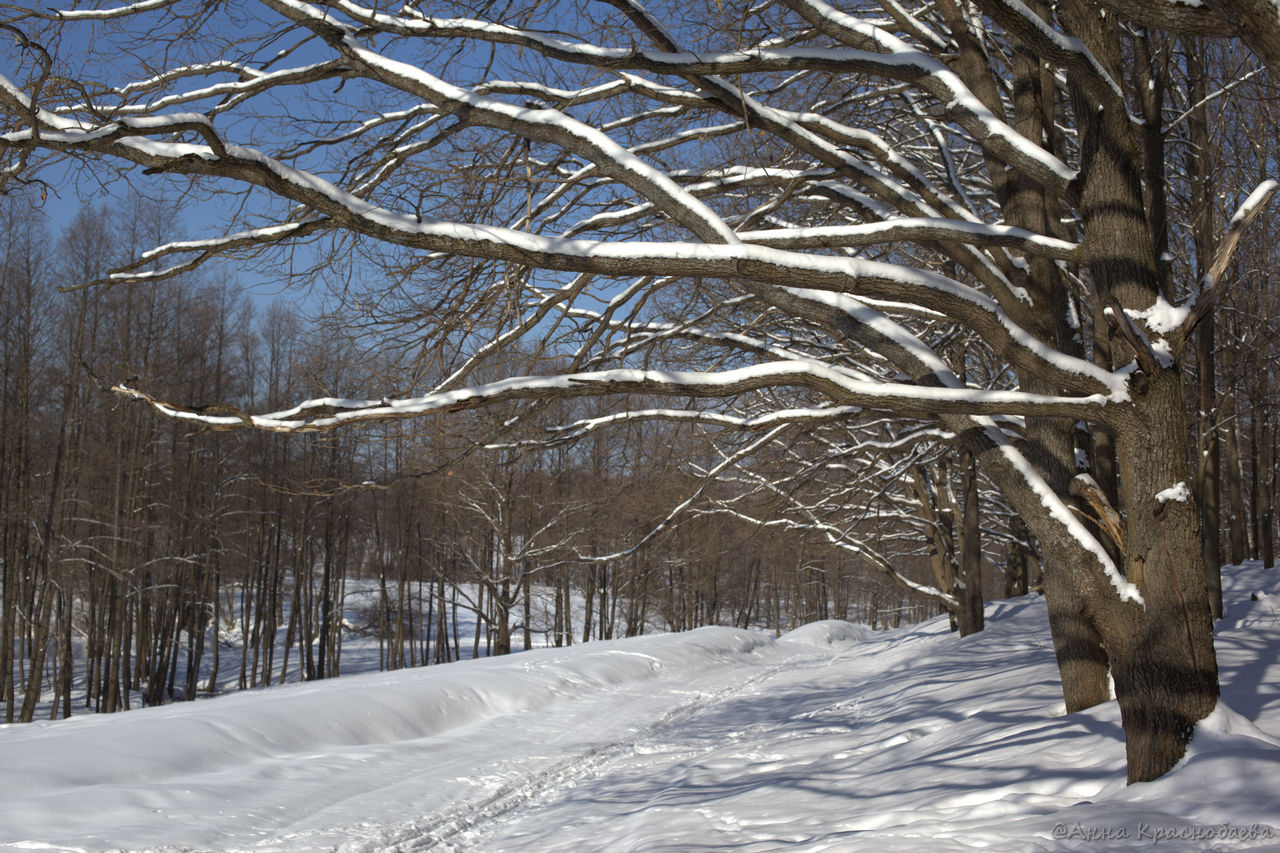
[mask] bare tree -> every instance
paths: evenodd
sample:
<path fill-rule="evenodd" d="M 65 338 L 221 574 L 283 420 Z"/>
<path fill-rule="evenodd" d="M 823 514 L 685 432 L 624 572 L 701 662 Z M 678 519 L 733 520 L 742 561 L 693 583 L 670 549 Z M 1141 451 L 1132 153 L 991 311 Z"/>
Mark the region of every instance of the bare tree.
<path fill-rule="evenodd" d="M 183 0 L 10 15 L 14 69 L 0 81 L 10 179 L 25 180 L 48 158 L 108 162 L 220 192 L 242 188 L 246 214 L 222 236 L 161 244 L 105 280 L 147 282 L 221 257 L 293 250 L 299 260 L 328 264 L 311 247 L 322 241 L 349 258 L 364 250 L 391 278 L 360 297 L 420 339 L 435 387 L 415 396 L 320 397 L 268 414 L 184 406 L 143 387 L 118 388 L 182 422 L 296 433 L 516 400 L 635 394 L 674 401 L 611 419 L 666 417 L 748 429 L 841 422 L 875 411 L 935 420 L 971 454 L 1039 541 L 1054 637 L 1070 709 L 1105 699 L 1108 668 L 1121 705 L 1131 782 L 1155 778 L 1172 767 L 1217 698 L 1217 674 L 1186 452 L 1187 422 L 1180 362 L 1197 326 L 1230 282 L 1226 267 L 1237 234 L 1275 188 L 1267 182 L 1243 204 L 1204 280 L 1176 305 L 1162 287 L 1160 213 L 1167 200 L 1137 118 L 1146 80 L 1128 61 L 1148 27 L 1240 37 L 1265 60 L 1277 60 L 1280 22 L 1264 0 L 1217 0 L 1207 4 L 984 0 L 969 4 L 803 0 L 708 7 L 704 21 L 625 0 L 583 4 L 572 22 L 542 4 L 508 4 L 490 18 L 434 17 L 411 3 L 394 12 L 348 0 L 260 0 L 232 24 L 220 7 Z M 1117 475 L 1086 495 L 1126 524 L 1089 528 L 1071 508 L 1076 420 L 1112 441 Z M 960 326 L 1017 380 L 1006 390 L 968 381 L 951 365 L 940 319 Z M 468 386 L 472 371 L 525 337 L 564 367 Z M 744 419 L 716 402 L 754 395 L 768 411 Z M 998 417 L 1022 419 L 1026 453 Z M 146 32 L 128 53 L 108 47 Z"/>

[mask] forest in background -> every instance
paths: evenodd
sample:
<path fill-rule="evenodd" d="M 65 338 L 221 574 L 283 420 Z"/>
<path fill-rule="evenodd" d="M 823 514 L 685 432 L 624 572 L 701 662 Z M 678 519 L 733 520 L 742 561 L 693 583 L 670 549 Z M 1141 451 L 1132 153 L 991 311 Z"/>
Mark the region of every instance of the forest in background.
<path fill-rule="evenodd" d="M 928 617 L 946 607 L 927 591 L 954 590 L 964 536 L 963 477 L 941 441 L 914 458 L 910 486 L 891 503 L 884 482 L 910 468 L 880 460 L 870 444 L 860 449 L 868 477 L 839 493 L 846 530 L 877 544 L 867 558 L 847 551 L 818 526 L 790 530 L 748 519 L 732 495 L 753 494 L 755 515 L 782 519 L 786 508 L 728 476 L 713 485 L 698 475 L 716 465 L 712 446 L 694 431 L 659 423 L 552 447 L 523 447 L 495 411 L 396 422 L 364 429 L 299 435 L 214 431 L 162 418 L 109 392 L 108 378 L 127 376 L 176 399 L 230 402 L 243 409 L 278 409 L 302 393 L 341 395 L 388 383 L 413 372 L 354 333 L 353 317 L 279 299 L 253 301 L 233 282 L 201 272 L 153 285 L 74 289 L 140 246 L 163 240 L 181 212 L 138 198 L 119 209 L 86 207 L 60 232 L 27 193 L 0 200 L 4 226 L 0 317 L 3 561 L 4 722 L 27 720 L 52 697 L 54 717 L 196 698 L 230 668 L 242 689 L 283 681 L 291 664 L 308 680 L 336 676 L 343 637 L 343 604 L 349 580 L 376 580 L 381 604 L 358 629 L 377 634 L 388 670 L 527 647 L 533 587 L 553 590 L 555 645 L 711 624 L 786 630 L 815 619 L 842 618 L 884 628 Z M 1216 348 L 1219 396 L 1208 409 L 1225 455 L 1220 499 L 1227 512 L 1221 561 L 1261 559 L 1274 566 L 1275 403 L 1268 382 L 1280 351 L 1275 291 L 1260 267 L 1257 289 L 1242 289 L 1220 335 L 1233 345 Z M 983 600 L 1039 589 L 1036 545 L 997 495 L 982 488 Z M 472 648 L 449 630 L 460 606 L 486 626 L 486 643 Z M 922 585 L 920 591 L 892 582 L 876 563 L 884 555 Z M 696 491 L 702 503 L 668 522 L 668 511 Z M 540 419 L 544 426 L 574 420 L 563 404 Z M 84 705 L 71 703 L 77 664 L 84 673 Z M 573 596 L 592 602 L 574 623 Z M 778 483 L 791 479 L 784 460 L 776 460 Z"/>
<path fill-rule="evenodd" d="M 63 229 L 47 222 L 33 198 L 18 193 L 0 199 L 4 241 L 0 249 L 0 447 L 3 589 L 0 654 L 5 722 L 26 721 L 52 697 L 55 717 L 195 698 L 230 668 L 243 689 L 283 680 L 291 659 L 307 680 L 336 676 L 343 637 L 343 601 L 349 580 L 377 580 L 382 604 L 359 629 L 378 633 L 388 668 L 446 662 L 474 651 L 449 631 L 458 607 L 476 613 L 488 632 L 481 654 L 528 646 L 528 607 L 534 585 L 555 590 L 554 644 L 635 635 L 656 624 L 673 631 L 714 623 L 784 630 L 831 616 L 882 626 L 929 617 L 938 607 L 812 534 L 769 530 L 711 509 L 690 513 L 639 549 L 632 548 L 700 483 L 688 464 L 711 450 L 688 432 L 650 424 L 627 435 L 546 449 L 521 449 L 496 412 L 399 422 L 370 429 L 300 435 L 217 432 L 162 418 L 109 392 L 108 381 L 130 376 L 175 398 L 279 409 L 300 391 L 339 395 L 394 380 L 394 355 L 366 349 L 339 319 L 286 302 L 254 303 L 233 284 L 201 273 L 141 287 L 72 289 L 174 227 L 175 210 L 136 198 L 121 209 L 87 207 Z M 77 665 L 86 671 L 84 705 L 71 703 Z M 924 548 L 903 545 L 903 563 L 926 563 Z M 478 449 L 484 440 L 506 442 L 506 450 Z M 592 603 L 574 619 L 574 596 Z M 227 634 L 243 641 L 223 649 Z"/>

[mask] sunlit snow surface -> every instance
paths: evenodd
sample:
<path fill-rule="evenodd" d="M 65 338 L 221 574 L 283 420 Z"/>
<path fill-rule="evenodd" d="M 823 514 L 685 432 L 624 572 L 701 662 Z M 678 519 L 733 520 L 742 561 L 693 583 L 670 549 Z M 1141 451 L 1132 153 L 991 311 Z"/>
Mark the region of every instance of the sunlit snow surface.
<path fill-rule="evenodd" d="M 812 624 L 782 637 L 723 628 L 617 641 L 238 694 L 195 703 L 0 729 L 0 845 L 10 849 L 634 851 L 781 850 L 960 851 L 1280 849 L 1280 573 L 1249 565 L 1226 576 L 1228 602 L 1218 641 L 1226 704 L 1202 725 L 1186 761 L 1161 781 L 1132 787 L 1123 785 L 1123 746 L 1115 704 L 1064 716 L 1042 602 L 1032 597 L 987 605 L 988 630 L 960 641 L 941 620 L 886 633 L 835 622 Z"/>

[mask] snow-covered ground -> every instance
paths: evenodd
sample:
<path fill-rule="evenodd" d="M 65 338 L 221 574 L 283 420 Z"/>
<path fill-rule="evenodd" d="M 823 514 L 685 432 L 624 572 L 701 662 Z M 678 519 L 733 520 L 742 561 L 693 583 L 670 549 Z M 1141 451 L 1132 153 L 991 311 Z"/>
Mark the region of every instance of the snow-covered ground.
<path fill-rule="evenodd" d="M 988 630 L 960 641 L 938 620 L 885 633 L 833 621 L 810 625 L 783 636 L 721 628 L 606 642 L 229 695 L 201 702 L 0 729 L 0 845 L 8 849 L 391 850 L 567 851 L 848 850 L 887 851 L 1280 850 L 1280 572 L 1249 566 L 1229 572 L 1227 611 L 1217 641 L 1224 685 L 1224 705 L 1201 726 L 1185 762 L 1157 783 L 1124 786 L 1123 747 L 1115 705 L 1064 715 L 1043 605 L 1034 597 L 988 604 Z"/>

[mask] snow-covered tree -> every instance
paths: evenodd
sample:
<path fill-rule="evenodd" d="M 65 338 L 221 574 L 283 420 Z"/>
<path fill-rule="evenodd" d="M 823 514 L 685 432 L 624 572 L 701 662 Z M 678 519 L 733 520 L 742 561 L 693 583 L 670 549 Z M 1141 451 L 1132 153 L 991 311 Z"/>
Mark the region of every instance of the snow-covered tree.
<path fill-rule="evenodd" d="M 1233 237 L 1275 186 L 1250 194 L 1203 282 L 1170 283 L 1159 216 L 1167 203 L 1143 110 L 1151 80 L 1135 60 L 1148 45 L 1148 28 L 1239 37 L 1263 60 L 1280 60 L 1280 20 L 1271 1 L 1106 2 L 815 0 L 688 5 L 638 2 L 365 4 L 354 0 L 144 0 L 123 4 L 93 0 L 59 12 L 5 12 L 4 29 L 14 37 L 0 85 L 8 179 L 35 182 L 42 164 L 67 158 L 183 187 L 191 200 L 239 193 L 239 206 L 214 198 L 208 211 L 229 211 L 222 234 L 159 245 L 103 281 L 148 282 L 217 258 L 260 258 L 314 271 L 352 263 L 348 294 L 393 339 L 420 348 L 424 392 L 405 397 L 319 398 L 264 415 L 157 398 L 145 388 L 119 387 L 171 417 L 213 427 L 303 432 L 508 401 L 614 395 L 622 408 L 586 430 L 634 418 L 688 419 L 732 430 L 800 429 L 883 413 L 934 421 L 973 457 L 1036 537 L 1069 709 L 1106 700 L 1108 669 L 1122 710 L 1131 782 L 1168 771 L 1217 699 L 1217 670 L 1186 453 L 1188 429 L 1179 364 L 1195 327 L 1222 292 Z M 955 326 L 1012 377 L 1006 387 L 973 382 L 949 356 Z M 517 343 L 547 356 L 522 375 L 469 385 L 473 372 Z M 1075 422 L 1099 437 L 1097 479 L 1076 479 Z M 1088 527 L 1072 508 L 1072 483 L 1123 525 Z M 721 403 L 752 398 L 753 415 Z"/>

